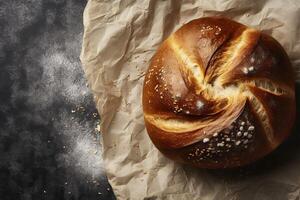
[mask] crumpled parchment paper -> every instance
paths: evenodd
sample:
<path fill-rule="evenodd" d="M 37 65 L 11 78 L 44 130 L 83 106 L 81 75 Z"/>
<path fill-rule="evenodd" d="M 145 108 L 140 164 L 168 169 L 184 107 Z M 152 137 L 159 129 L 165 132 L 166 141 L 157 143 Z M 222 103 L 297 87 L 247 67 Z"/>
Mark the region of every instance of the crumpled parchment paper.
<path fill-rule="evenodd" d="M 297 79 L 300 80 L 300 0 L 261 0 L 257 1 L 241 0 L 163 0 L 89 0 L 84 13 L 84 33 L 81 60 L 90 86 L 94 94 L 96 105 L 101 116 L 101 130 L 103 134 L 103 157 L 108 178 L 115 194 L 118 199 L 171 199 L 192 200 L 196 199 L 207 200 L 247 200 L 286 199 L 295 200 L 300 198 L 300 142 L 299 129 L 297 125 L 290 139 L 273 154 L 260 162 L 242 169 L 213 171 L 193 168 L 178 164 L 164 157 L 152 144 L 145 129 L 141 103 L 141 98 L 144 75 L 151 58 L 162 41 L 169 35 L 185 23 L 200 17 L 220 15 L 225 16 L 270 34 L 280 42 L 288 53 L 294 67 Z M 296 91 L 300 92 L 298 84 Z"/>

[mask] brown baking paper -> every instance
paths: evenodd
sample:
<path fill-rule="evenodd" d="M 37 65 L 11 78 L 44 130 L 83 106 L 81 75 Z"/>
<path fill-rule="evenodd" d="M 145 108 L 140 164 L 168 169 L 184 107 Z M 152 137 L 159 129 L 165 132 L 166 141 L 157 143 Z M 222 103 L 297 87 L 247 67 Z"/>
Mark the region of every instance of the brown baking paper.
<path fill-rule="evenodd" d="M 274 153 L 259 163 L 242 169 L 230 170 L 210 170 L 196 169 L 178 164 L 164 157 L 152 144 L 145 129 L 142 110 L 141 99 L 144 75 L 150 60 L 157 48 L 166 37 L 185 23 L 198 17 L 220 15 L 225 16 L 270 34 L 282 44 L 288 53 L 296 72 L 296 76 L 300 81 L 300 0 L 264 0 L 260 1 L 238 0 L 209 1 L 195 0 L 178 1 L 132 0 L 89 0 L 84 13 L 84 33 L 81 60 L 90 86 L 94 94 L 97 107 L 101 116 L 101 130 L 103 134 L 103 157 L 108 178 L 115 194 L 118 199 L 145 199 L 220 200 L 251 199 L 264 200 L 268 199 L 289 200 L 300 199 L 300 138 L 297 126 L 289 140 Z"/>

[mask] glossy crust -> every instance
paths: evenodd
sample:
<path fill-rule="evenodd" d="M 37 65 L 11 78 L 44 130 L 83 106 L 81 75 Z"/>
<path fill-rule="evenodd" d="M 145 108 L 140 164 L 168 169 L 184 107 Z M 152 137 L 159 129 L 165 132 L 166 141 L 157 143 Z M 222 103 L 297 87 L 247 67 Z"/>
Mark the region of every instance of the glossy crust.
<path fill-rule="evenodd" d="M 244 165 L 259 159 L 274 150 L 290 133 L 295 117 L 295 96 L 293 72 L 289 59 L 281 45 L 272 37 L 228 19 L 216 17 L 195 19 L 184 25 L 163 42 L 152 59 L 145 77 L 143 92 L 143 107 L 145 123 L 149 136 L 157 148 L 168 157 L 180 162 L 203 168 L 226 168 Z"/>

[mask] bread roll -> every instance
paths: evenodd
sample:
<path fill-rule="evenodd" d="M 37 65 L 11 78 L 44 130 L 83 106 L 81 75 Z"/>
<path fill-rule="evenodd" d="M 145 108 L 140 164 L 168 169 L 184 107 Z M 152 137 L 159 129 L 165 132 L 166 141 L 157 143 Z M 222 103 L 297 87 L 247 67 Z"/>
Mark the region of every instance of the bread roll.
<path fill-rule="evenodd" d="M 143 108 L 145 124 L 149 135 L 155 146 L 166 156 L 179 162 L 203 168 L 230 168 L 244 165 L 257 160 L 271 152 L 281 143 L 285 140 L 291 131 L 295 118 L 295 94 L 293 72 L 288 56 L 280 44 L 272 37 L 257 30 L 228 19 L 219 17 L 207 17 L 194 20 L 184 25 L 163 42 L 153 57 L 145 77 L 143 89 Z"/>

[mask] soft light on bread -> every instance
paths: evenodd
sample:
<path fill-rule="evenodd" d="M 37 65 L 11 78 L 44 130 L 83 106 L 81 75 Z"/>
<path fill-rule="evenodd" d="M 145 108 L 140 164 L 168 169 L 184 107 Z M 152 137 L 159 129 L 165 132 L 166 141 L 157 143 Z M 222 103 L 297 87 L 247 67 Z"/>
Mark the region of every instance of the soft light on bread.
<path fill-rule="evenodd" d="M 166 156 L 180 162 L 203 168 L 223 168 L 241 166 L 254 161 L 268 154 L 287 138 L 293 125 L 295 116 L 295 99 L 293 71 L 287 55 L 279 43 L 271 37 L 257 30 L 225 18 L 215 17 L 208 17 L 194 20 L 184 25 L 163 42 L 152 59 L 145 77 L 143 92 L 143 107 L 145 123 L 149 136 L 157 148 Z"/>

